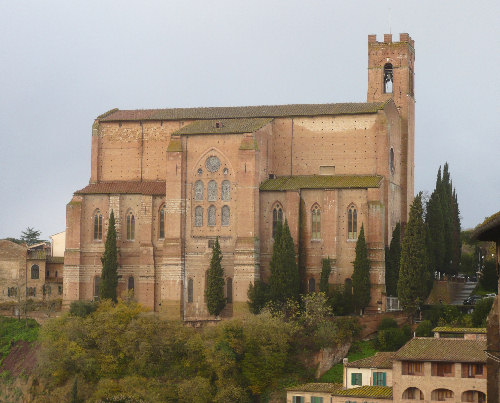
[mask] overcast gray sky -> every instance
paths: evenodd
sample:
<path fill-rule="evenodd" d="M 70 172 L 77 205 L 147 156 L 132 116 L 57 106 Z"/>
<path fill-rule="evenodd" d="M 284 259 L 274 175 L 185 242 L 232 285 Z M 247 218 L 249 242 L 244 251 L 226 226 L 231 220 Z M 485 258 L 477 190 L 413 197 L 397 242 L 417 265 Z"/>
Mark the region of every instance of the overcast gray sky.
<path fill-rule="evenodd" d="M 500 1 L 317 1 L 313 0 L 251 1 L 186 0 L 178 1 L 50 1 L 0 1 L 0 237 L 17 236 L 28 226 L 41 230 L 44 238 L 65 229 L 65 207 L 74 191 L 87 185 L 90 176 L 91 126 L 96 116 L 112 108 L 127 109 L 305 103 L 362 102 L 366 100 L 367 80 L 367 34 L 376 34 L 408 32 L 415 41 L 416 54 L 415 79 L 416 111 L 415 191 L 432 191 L 438 166 L 448 160 L 460 203 L 463 227 L 472 227 L 500 209 L 500 185 L 498 155 L 500 148 L 499 123 Z"/>

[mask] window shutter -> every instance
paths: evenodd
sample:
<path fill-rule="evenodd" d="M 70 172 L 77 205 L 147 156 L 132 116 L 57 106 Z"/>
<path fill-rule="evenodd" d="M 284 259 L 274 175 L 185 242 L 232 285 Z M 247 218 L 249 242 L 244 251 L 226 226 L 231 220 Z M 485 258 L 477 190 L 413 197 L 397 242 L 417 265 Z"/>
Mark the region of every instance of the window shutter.
<path fill-rule="evenodd" d="M 384 371 L 382 374 L 382 386 L 386 386 L 386 374 Z"/>
<path fill-rule="evenodd" d="M 356 379 L 355 375 L 353 372 L 351 375 L 351 385 L 355 385 Z"/>

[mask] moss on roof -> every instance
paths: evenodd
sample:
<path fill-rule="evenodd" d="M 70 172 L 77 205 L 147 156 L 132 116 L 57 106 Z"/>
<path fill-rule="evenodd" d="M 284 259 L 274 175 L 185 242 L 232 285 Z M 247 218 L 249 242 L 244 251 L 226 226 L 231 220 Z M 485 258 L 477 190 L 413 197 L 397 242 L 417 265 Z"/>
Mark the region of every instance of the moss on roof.
<path fill-rule="evenodd" d="M 422 338 L 418 337 L 412 339 L 399 350 L 395 353 L 394 360 L 427 361 L 462 362 L 486 362 L 486 355 L 484 350 L 486 349 L 486 340 L 470 340 L 454 338 Z"/>
<path fill-rule="evenodd" d="M 286 389 L 289 391 L 312 392 L 332 393 L 342 389 L 344 385 L 333 383 L 309 383 L 300 385 Z"/>
<path fill-rule="evenodd" d="M 48 256 L 46 259 L 47 262 L 50 263 L 64 263 L 64 257 L 60 256 Z"/>
<path fill-rule="evenodd" d="M 471 235 L 471 239 L 477 239 L 483 241 L 496 241 L 500 232 L 500 211 L 487 218 L 474 229 Z"/>
<path fill-rule="evenodd" d="M 131 194 L 154 195 L 165 195 L 166 189 L 166 181 L 112 181 L 110 182 L 99 182 L 91 184 L 82 189 L 75 192 L 75 194 Z"/>
<path fill-rule="evenodd" d="M 346 367 L 359 368 L 378 368 L 391 369 L 392 365 L 393 357 L 395 353 L 393 352 L 378 352 L 373 356 L 354 361 L 346 363 Z"/>
<path fill-rule="evenodd" d="M 363 386 L 347 389 L 338 390 L 332 393 L 333 395 L 338 396 L 344 396 L 364 398 L 381 398 L 392 399 L 393 392 L 392 387 L 384 386 Z"/>
<path fill-rule="evenodd" d="M 223 107 L 174 108 L 168 109 L 132 110 L 117 110 L 104 115 L 106 116 L 98 118 L 102 121 L 133 121 L 156 120 L 177 120 L 210 119 L 252 118 L 302 116 L 340 115 L 376 113 L 384 108 L 386 104 L 393 101 L 389 100 L 384 102 L 364 103 L 308 104 L 274 105 Z"/>
<path fill-rule="evenodd" d="M 182 147 L 181 142 L 179 138 L 171 138 L 171 139 L 167 148 L 167 152 L 182 152 Z"/>
<path fill-rule="evenodd" d="M 441 327 L 437 327 L 432 330 L 434 332 L 455 333 L 461 333 L 480 334 L 486 334 L 488 329 L 484 328 L 461 328 L 457 327 L 439 326 Z"/>
<path fill-rule="evenodd" d="M 185 126 L 173 133 L 173 135 L 208 134 L 232 134 L 253 133 L 273 120 L 270 118 L 240 118 L 236 119 L 227 119 L 205 120 L 196 121 Z"/>
<path fill-rule="evenodd" d="M 265 180 L 260 186 L 260 191 L 279 191 L 305 189 L 326 189 L 349 188 L 374 188 L 379 187 L 383 178 L 382 176 L 341 175 L 312 175 L 308 176 L 288 176 Z"/>

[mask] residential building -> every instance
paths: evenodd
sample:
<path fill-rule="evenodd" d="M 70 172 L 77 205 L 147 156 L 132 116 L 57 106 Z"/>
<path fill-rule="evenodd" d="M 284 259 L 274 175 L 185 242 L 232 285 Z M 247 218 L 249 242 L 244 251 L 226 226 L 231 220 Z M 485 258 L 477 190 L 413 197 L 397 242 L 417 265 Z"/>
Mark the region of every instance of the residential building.
<path fill-rule="evenodd" d="M 359 386 L 392 386 L 392 362 L 395 352 L 377 352 L 374 356 L 350 362 L 344 361 L 344 377 L 343 386 L 346 388 L 351 388 Z"/>
<path fill-rule="evenodd" d="M 287 403 L 362 403 L 366 402 L 373 403 L 387 403 L 392 401 L 392 388 L 381 386 L 365 386 L 348 389 L 343 388 L 342 384 L 326 383 L 308 383 L 287 390 Z"/>

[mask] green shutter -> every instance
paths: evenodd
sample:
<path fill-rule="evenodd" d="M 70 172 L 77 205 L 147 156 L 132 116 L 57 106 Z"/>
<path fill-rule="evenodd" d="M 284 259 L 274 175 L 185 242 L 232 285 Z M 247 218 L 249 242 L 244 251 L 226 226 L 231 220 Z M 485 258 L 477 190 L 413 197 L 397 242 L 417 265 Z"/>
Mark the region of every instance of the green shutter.
<path fill-rule="evenodd" d="M 353 372 L 351 375 L 351 385 L 355 385 L 356 379 L 355 375 Z"/>
<path fill-rule="evenodd" d="M 382 374 L 382 386 L 386 386 L 386 374 L 384 371 Z"/>

